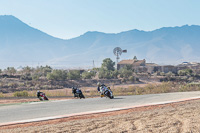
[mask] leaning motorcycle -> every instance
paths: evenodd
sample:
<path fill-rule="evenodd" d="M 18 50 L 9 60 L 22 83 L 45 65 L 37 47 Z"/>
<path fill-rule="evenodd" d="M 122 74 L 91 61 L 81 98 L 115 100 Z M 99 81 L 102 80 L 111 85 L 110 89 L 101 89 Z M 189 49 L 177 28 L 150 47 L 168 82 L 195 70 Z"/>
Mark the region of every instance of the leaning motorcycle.
<path fill-rule="evenodd" d="M 108 88 L 106 87 L 104 91 L 103 95 L 100 96 L 103 97 L 105 96 L 111 99 L 115 98 L 114 97 L 113 93 L 110 88 L 109 86 Z"/>
<path fill-rule="evenodd" d="M 40 93 L 40 98 L 39 96 L 40 101 L 43 101 L 48 100 L 47 95 L 46 97 L 45 93 Z"/>
<path fill-rule="evenodd" d="M 81 99 L 81 98 L 85 98 L 85 97 L 80 89 L 77 89 L 75 93 L 74 92 L 74 97 L 77 97 Z"/>

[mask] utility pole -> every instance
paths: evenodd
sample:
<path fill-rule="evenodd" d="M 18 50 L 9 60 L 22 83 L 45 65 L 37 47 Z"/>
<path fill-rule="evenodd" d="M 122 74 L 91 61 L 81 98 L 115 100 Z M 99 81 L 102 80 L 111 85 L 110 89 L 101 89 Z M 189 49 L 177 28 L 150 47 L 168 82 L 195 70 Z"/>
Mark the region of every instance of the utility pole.
<path fill-rule="evenodd" d="M 95 68 L 95 64 L 93 59 L 93 68 Z"/>

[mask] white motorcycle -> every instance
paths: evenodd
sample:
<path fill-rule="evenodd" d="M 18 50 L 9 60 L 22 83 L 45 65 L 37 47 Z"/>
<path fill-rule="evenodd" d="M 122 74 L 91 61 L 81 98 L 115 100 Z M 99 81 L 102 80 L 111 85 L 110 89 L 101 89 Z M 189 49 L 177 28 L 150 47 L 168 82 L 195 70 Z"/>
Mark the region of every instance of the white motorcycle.
<path fill-rule="evenodd" d="M 111 87 L 107 87 L 105 86 L 101 88 L 101 98 L 105 96 L 111 98 L 109 99 L 113 99 L 114 98 L 113 93 L 110 88 Z"/>

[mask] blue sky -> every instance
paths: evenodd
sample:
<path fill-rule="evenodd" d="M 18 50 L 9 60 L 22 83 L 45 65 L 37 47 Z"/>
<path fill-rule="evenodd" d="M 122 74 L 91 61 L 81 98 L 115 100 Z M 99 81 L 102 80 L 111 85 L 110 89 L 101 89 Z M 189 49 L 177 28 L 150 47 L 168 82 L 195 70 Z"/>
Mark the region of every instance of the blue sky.
<path fill-rule="evenodd" d="M 0 15 L 12 15 L 18 18 L 29 25 L 53 36 L 65 39 L 76 37 L 81 35 L 88 31 L 98 31 L 108 33 L 118 33 L 124 31 L 135 29 L 143 30 L 148 31 L 154 30 L 162 27 L 181 26 L 186 24 L 193 25 L 200 25 L 200 19 L 199 15 L 200 11 L 200 0 L 0 0 Z"/>

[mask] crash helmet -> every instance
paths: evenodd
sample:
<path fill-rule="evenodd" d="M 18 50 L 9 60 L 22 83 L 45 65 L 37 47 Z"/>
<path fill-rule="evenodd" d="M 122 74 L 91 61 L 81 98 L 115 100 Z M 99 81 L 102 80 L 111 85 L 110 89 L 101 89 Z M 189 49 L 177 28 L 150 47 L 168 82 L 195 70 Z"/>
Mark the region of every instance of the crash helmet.
<path fill-rule="evenodd" d="M 100 81 L 99 83 L 98 81 L 97 86 L 100 87 L 101 85 Z"/>
<path fill-rule="evenodd" d="M 75 87 L 72 87 L 72 90 L 75 90 Z"/>
<path fill-rule="evenodd" d="M 38 93 L 40 93 L 39 89 L 37 92 Z"/>

